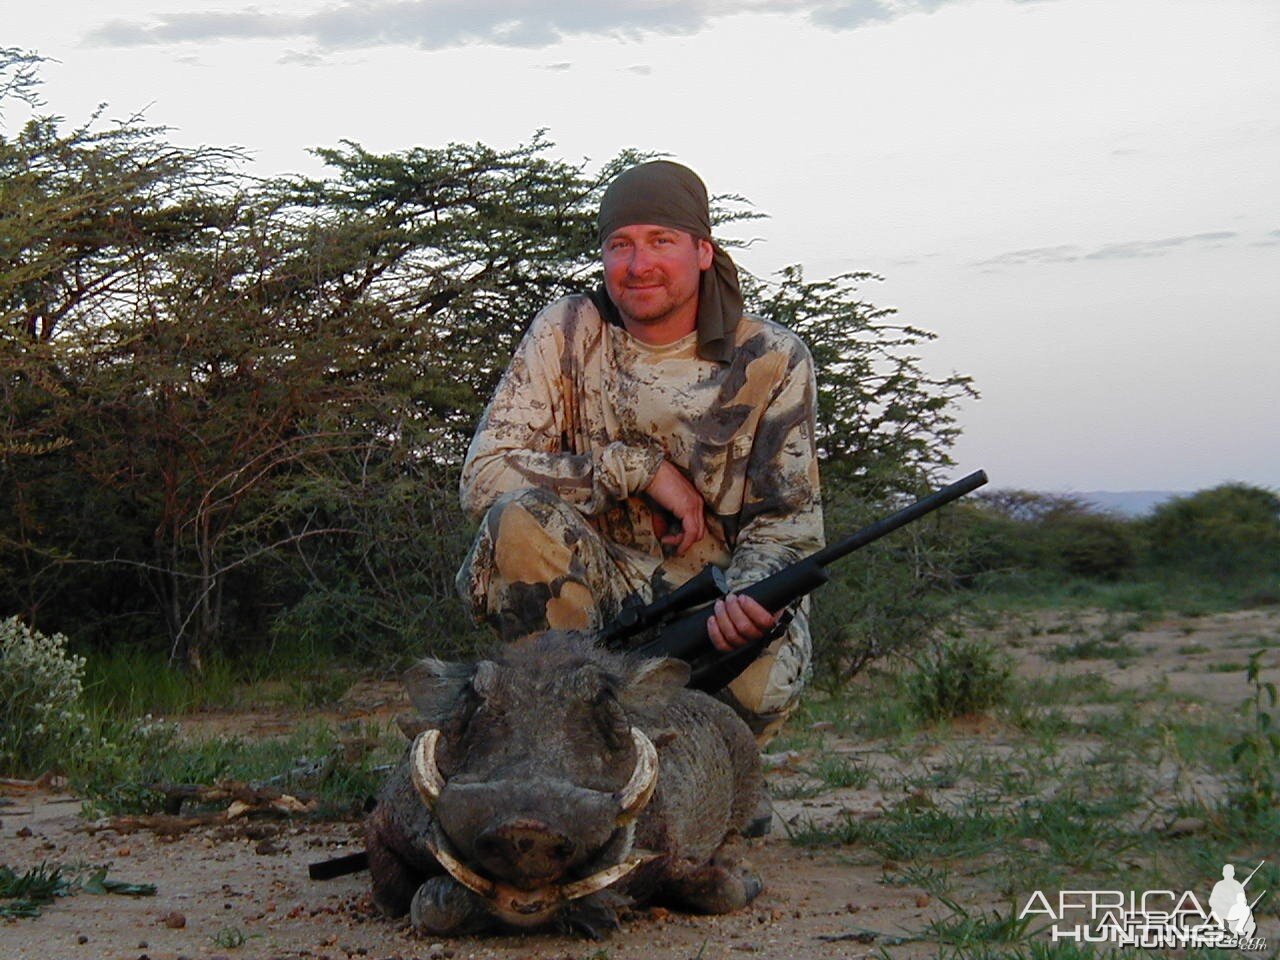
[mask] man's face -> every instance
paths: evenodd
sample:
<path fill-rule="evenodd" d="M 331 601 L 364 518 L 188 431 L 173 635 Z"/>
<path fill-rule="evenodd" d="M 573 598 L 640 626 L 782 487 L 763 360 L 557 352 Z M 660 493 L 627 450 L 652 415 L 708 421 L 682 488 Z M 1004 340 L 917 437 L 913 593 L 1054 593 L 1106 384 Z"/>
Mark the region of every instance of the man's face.
<path fill-rule="evenodd" d="M 682 231 L 662 226 L 641 224 L 621 227 L 606 237 L 602 251 L 606 288 L 612 300 L 626 321 L 649 326 L 686 318 L 696 322 L 697 298 L 701 272 L 711 266 L 713 251 L 711 244 Z"/>

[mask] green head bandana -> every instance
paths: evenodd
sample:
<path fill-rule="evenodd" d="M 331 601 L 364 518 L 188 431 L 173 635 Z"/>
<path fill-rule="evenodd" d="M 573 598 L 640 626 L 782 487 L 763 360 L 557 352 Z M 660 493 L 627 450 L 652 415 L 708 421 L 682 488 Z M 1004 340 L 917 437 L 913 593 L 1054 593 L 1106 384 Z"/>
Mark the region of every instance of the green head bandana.
<path fill-rule="evenodd" d="M 605 191 L 598 216 L 598 239 L 602 246 L 609 235 L 621 227 L 639 224 L 651 224 L 681 230 L 699 239 L 712 240 L 708 196 L 704 183 L 692 170 L 674 162 L 658 160 L 631 167 L 614 179 Z M 714 256 L 711 267 L 701 274 L 697 323 L 698 354 L 705 359 L 727 362 L 733 351 L 733 333 L 742 314 L 743 306 L 736 266 L 726 252 L 712 241 Z M 604 301 L 616 318 L 616 311 L 602 286 L 593 297 L 599 306 Z"/>

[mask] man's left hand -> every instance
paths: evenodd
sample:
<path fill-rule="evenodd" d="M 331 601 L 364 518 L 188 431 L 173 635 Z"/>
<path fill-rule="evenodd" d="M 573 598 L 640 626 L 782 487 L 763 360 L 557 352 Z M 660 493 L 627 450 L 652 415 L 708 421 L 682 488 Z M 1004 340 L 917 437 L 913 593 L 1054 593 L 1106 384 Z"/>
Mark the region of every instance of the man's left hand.
<path fill-rule="evenodd" d="M 777 624 L 778 618 L 750 596 L 730 594 L 714 604 L 714 614 L 707 620 L 708 632 L 712 645 L 718 650 L 726 653 L 762 637 Z"/>

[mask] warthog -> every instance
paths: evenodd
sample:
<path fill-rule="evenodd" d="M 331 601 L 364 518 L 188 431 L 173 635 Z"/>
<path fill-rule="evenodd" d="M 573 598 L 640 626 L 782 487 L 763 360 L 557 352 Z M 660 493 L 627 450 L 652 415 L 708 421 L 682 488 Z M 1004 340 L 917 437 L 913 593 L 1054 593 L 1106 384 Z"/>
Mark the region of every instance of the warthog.
<path fill-rule="evenodd" d="M 500 922 L 526 928 L 550 922 L 594 936 L 617 924 L 617 907 L 655 897 L 698 912 L 721 913 L 743 908 L 760 892 L 761 882 L 737 854 L 738 833 L 762 804 L 763 783 L 757 747 L 747 727 L 728 706 L 703 693 L 686 689 L 688 665 L 676 660 L 637 660 L 597 649 L 584 635 L 548 632 L 505 649 L 493 659 L 465 665 L 425 659 L 410 670 L 405 680 L 419 716 L 405 730 L 415 737 L 404 761 L 392 772 L 368 821 L 366 841 L 375 902 L 388 915 L 410 914 L 415 930 L 440 934 L 471 932 Z"/>

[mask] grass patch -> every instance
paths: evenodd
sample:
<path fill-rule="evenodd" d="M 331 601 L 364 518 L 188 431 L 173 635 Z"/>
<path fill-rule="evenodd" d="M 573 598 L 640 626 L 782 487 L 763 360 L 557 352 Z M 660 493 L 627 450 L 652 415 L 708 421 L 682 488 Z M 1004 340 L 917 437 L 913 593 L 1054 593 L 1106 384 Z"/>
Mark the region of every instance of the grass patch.
<path fill-rule="evenodd" d="M 791 841 L 799 846 L 812 847 L 862 844 L 893 860 L 915 860 L 926 850 L 934 858 L 942 860 L 975 856 L 989 849 L 994 841 L 1004 835 L 1008 822 L 983 810 L 945 810 L 927 803 L 913 803 L 909 801 L 896 805 L 882 818 L 863 820 L 845 815 L 837 823 L 823 827 L 810 823 L 792 835 Z"/>
<path fill-rule="evenodd" d="M 278 651 L 265 659 L 239 665 L 219 656 L 210 657 L 202 674 L 196 675 L 173 668 L 161 653 L 132 648 L 91 652 L 85 657 L 84 702 L 89 712 L 123 719 L 145 715 L 179 716 L 205 709 L 246 709 L 251 707 L 305 709 L 333 705 L 349 690 L 358 674 L 352 669 L 343 667 L 330 657 L 309 658 Z"/>
<path fill-rule="evenodd" d="M 1233 673 L 1241 671 L 1245 669 L 1245 665 L 1241 663 L 1231 662 L 1218 662 L 1204 666 L 1205 671 L 1211 673 Z"/>
<path fill-rule="evenodd" d="M 924 936 L 947 946 L 965 948 L 981 944 L 1013 944 L 1025 942 L 1032 935 L 1031 924 L 1033 917 L 1017 918 L 1017 905 L 1011 905 L 1007 915 L 995 909 L 988 913 L 970 911 L 952 899 L 940 895 L 939 900 L 949 909 L 947 914 L 929 921 L 924 930 Z"/>
<path fill-rule="evenodd" d="M 835 755 L 821 756 L 809 771 L 810 775 L 824 783 L 827 787 L 838 789 L 846 788 L 863 789 L 871 782 L 872 775 L 865 767 L 853 758 Z"/>
<path fill-rule="evenodd" d="M 1129 661 L 1135 659 L 1140 655 L 1140 651 L 1133 645 L 1125 642 L 1119 637 L 1110 637 L 1103 634 L 1084 638 L 1073 643 L 1057 645 L 1046 652 L 1045 656 L 1053 662 L 1064 663 L 1079 660 L 1100 660 Z"/>
<path fill-rule="evenodd" d="M 70 773 L 72 787 L 86 802 L 86 811 L 93 814 L 154 813 L 162 809 L 163 797 L 157 786 L 185 784 L 209 785 L 230 779 L 313 794 L 318 802 L 317 815 L 342 818 L 360 815 L 367 798 L 377 793 L 389 767 L 403 752 L 404 741 L 397 730 L 365 724 L 338 729 L 321 724 L 306 724 L 282 739 L 248 740 L 231 736 L 185 741 L 172 724 L 153 722 L 107 730 L 98 749 L 89 752 Z"/>

